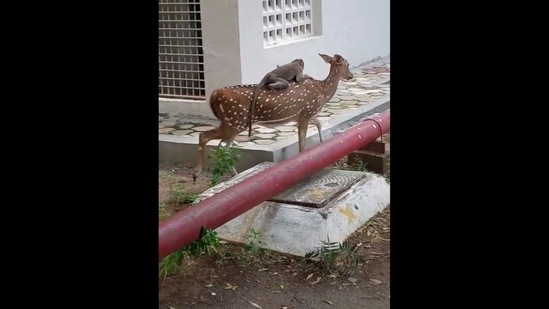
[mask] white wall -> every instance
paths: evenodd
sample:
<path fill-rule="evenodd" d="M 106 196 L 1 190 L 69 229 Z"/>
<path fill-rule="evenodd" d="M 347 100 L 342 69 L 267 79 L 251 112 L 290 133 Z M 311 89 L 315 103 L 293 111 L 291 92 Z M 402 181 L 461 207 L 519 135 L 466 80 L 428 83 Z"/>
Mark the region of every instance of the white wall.
<path fill-rule="evenodd" d="M 267 48 L 263 47 L 262 9 L 261 1 L 238 0 L 240 39 L 240 47 L 242 78 L 242 83 L 258 83 L 265 73 L 275 68 L 277 64 L 285 64 L 296 58 L 302 58 L 305 62 L 305 73 L 321 80 L 327 76 L 329 67 L 317 54 L 322 53 L 330 55 L 338 53 L 347 59 L 352 67 L 375 58 L 388 56 L 390 52 L 390 0 L 314 0 L 313 5 L 318 5 L 321 9 L 321 16 L 314 15 L 314 26 L 318 25 L 317 20 L 322 23 L 321 36 L 311 38 L 305 41 Z"/>
<path fill-rule="evenodd" d="M 239 35 L 239 27 L 238 0 L 201 0 L 201 11 L 204 64 L 205 82 L 206 98 L 209 99 L 209 96 L 215 88 L 230 85 L 235 85 L 241 83 L 242 78 L 241 73 L 241 61 Z"/>

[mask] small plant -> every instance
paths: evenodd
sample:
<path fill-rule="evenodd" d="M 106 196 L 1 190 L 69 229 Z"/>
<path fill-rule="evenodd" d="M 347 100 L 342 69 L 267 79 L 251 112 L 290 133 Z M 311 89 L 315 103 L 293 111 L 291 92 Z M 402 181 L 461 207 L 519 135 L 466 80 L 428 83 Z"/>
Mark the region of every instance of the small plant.
<path fill-rule="evenodd" d="M 246 243 L 245 249 L 247 252 L 256 253 L 260 251 L 260 247 L 258 245 L 260 242 L 259 238 L 260 234 L 260 233 L 256 231 L 252 228 L 249 235 L 244 238 L 247 240 L 247 245 Z"/>
<path fill-rule="evenodd" d="M 322 269 L 324 271 L 332 275 L 338 272 L 341 274 L 351 274 L 361 265 L 365 265 L 365 259 L 359 253 L 362 243 L 356 244 L 351 244 L 347 239 L 342 243 L 334 242 L 330 242 L 328 238 L 328 241 L 322 241 L 322 246 L 315 250 L 306 253 L 305 258 L 306 261 L 312 261 L 318 264 Z"/>
<path fill-rule="evenodd" d="M 247 242 L 245 246 L 242 248 L 240 256 L 238 256 L 238 260 L 239 260 L 242 266 L 245 266 L 253 264 L 257 264 L 259 257 L 259 253 L 262 251 L 258 244 L 262 242 L 258 239 L 260 238 L 260 233 L 251 228 L 250 234 L 247 236 L 245 238 Z"/>
<path fill-rule="evenodd" d="M 366 168 L 367 163 L 364 163 L 364 162 L 360 160 L 356 160 L 353 164 L 352 167 L 354 170 L 359 171 L 364 171 L 368 170 Z"/>
<path fill-rule="evenodd" d="M 209 155 L 208 159 L 214 158 L 215 162 L 211 180 L 211 185 L 214 186 L 219 183 L 222 176 L 226 173 L 230 172 L 235 166 L 235 164 L 241 156 L 240 150 L 237 145 L 233 144 L 229 145 L 222 143 L 213 150 L 213 154 Z"/>
<path fill-rule="evenodd" d="M 171 185 L 171 191 L 172 201 L 176 203 L 181 203 L 185 204 L 188 203 L 193 203 L 197 198 L 198 200 L 198 195 L 194 193 L 190 193 L 186 192 L 183 184 L 181 183 L 175 183 Z"/>
<path fill-rule="evenodd" d="M 216 232 L 203 226 L 200 235 L 199 239 L 165 257 L 160 263 L 160 275 L 165 279 L 167 275 L 173 274 L 182 263 L 184 260 L 185 256 L 195 259 L 199 257 L 200 255 L 205 254 L 209 256 L 214 252 L 216 252 L 220 242 Z"/>

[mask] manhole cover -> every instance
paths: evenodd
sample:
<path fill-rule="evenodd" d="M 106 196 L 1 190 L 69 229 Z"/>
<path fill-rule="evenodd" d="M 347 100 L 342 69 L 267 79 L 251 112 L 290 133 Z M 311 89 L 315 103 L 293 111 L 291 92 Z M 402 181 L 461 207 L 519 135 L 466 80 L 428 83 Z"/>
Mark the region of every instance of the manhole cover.
<path fill-rule="evenodd" d="M 303 181 L 291 188 L 269 200 L 269 201 L 311 207 L 320 208 L 325 206 L 330 201 L 346 190 L 351 186 L 366 176 L 364 172 L 325 169 L 310 178 Z"/>

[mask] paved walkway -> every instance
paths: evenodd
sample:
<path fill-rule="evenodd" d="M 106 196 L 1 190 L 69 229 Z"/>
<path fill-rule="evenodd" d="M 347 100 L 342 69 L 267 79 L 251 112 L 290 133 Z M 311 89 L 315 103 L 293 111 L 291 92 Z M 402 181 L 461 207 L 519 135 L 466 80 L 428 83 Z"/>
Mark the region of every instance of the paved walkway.
<path fill-rule="evenodd" d="M 344 119 L 347 113 L 350 113 L 363 105 L 368 105 L 382 97 L 390 94 L 390 63 L 387 59 L 365 65 L 351 70 L 355 78 L 348 82 L 340 81 L 337 92 L 331 100 L 324 106 L 319 115 L 318 119 L 323 123 L 338 118 Z M 247 137 L 247 131 L 241 132 L 235 139 L 240 146 L 244 146 L 253 144 L 260 145 L 268 145 L 297 134 L 297 129 L 296 122 L 291 122 L 281 126 L 270 128 L 255 124 L 253 126 L 252 137 Z M 197 137 L 200 132 L 206 131 L 214 128 L 211 121 L 204 122 L 204 124 L 196 123 L 189 123 L 186 116 L 181 114 L 175 115 L 171 115 L 160 113 L 159 118 L 159 134 L 163 134 L 174 135 L 184 137 Z M 311 123 L 309 128 L 316 128 Z"/>

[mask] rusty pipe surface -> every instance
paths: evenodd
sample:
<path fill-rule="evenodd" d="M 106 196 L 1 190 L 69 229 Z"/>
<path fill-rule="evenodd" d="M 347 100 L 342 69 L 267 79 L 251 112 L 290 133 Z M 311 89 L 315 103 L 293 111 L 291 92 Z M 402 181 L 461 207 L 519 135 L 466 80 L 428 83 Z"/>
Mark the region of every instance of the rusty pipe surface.
<path fill-rule="evenodd" d="M 199 238 L 202 225 L 210 229 L 214 229 L 226 223 L 264 201 L 288 189 L 300 181 L 356 150 L 374 141 L 379 137 L 390 131 L 390 111 L 386 111 L 381 114 L 377 114 L 319 144 L 264 170 L 225 190 L 175 214 L 159 223 L 159 260 Z"/>

